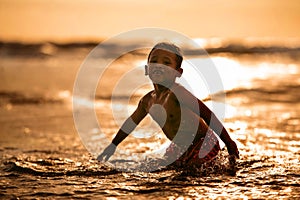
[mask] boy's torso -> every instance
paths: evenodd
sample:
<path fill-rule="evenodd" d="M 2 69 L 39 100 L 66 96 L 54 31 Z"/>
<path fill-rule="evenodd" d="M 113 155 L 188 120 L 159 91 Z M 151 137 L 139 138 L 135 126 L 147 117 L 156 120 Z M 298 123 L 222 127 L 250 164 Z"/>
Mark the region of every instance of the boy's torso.
<path fill-rule="evenodd" d="M 207 125 L 202 118 L 193 112 L 184 105 L 178 101 L 177 97 L 171 90 L 167 90 L 163 93 L 158 96 L 154 90 L 145 96 L 145 109 L 151 116 L 160 126 L 167 137 L 171 140 L 173 140 L 177 133 L 177 139 L 181 138 L 183 140 L 187 137 L 194 136 L 203 137 L 208 129 Z"/>

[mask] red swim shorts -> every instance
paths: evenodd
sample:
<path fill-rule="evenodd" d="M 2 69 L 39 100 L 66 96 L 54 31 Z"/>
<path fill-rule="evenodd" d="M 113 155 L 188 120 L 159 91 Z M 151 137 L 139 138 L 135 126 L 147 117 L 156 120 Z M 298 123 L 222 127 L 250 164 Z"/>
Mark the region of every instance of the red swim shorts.
<path fill-rule="evenodd" d="M 177 166 L 194 165 L 200 165 L 211 160 L 217 156 L 220 150 L 219 142 L 215 135 L 211 129 L 210 128 L 207 132 L 206 136 L 202 138 L 196 142 L 191 144 L 185 152 L 182 152 L 182 148 L 178 147 L 175 143 L 172 142 L 168 148 L 166 150 L 165 156 L 167 159 L 170 158 L 174 158 L 175 162 L 173 163 Z"/>

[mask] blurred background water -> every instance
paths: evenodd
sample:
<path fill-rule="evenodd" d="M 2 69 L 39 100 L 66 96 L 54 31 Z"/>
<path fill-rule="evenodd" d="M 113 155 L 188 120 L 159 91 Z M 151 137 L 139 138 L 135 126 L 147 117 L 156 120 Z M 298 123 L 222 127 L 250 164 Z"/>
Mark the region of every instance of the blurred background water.
<path fill-rule="evenodd" d="M 267 39 L 252 38 L 252 40 L 234 41 L 224 40 L 194 39 L 200 44 L 204 46 L 221 77 L 226 95 L 225 107 L 224 125 L 237 142 L 241 157 L 238 163 L 236 176 L 231 176 L 222 170 L 195 174 L 187 174 L 181 171 L 167 170 L 148 173 L 138 173 L 120 172 L 107 165 L 97 162 L 83 144 L 74 126 L 72 108 L 72 91 L 77 72 L 85 58 L 97 43 L 35 43 L 1 42 L 0 47 L 0 136 L 0 197 L 6 199 L 21 198 L 64 198 L 81 199 L 113 197 L 117 198 L 160 199 L 175 199 L 179 197 L 192 198 L 218 198 L 245 199 L 260 198 L 267 199 L 300 197 L 299 187 L 300 117 L 300 60 L 300 44 L 298 40 L 271 41 Z M 148 50 L 127 53 L 111 64 L 97 90 L 94 102 L 96 113 L 101 129 L 109 141 L 119 128 L 112 112 L 111 95 L 117 80 L 134 67 L 142 66 L 146 59 Z M 133 153 L 143 153 L 152 152 L 167 140 L 156 128 L 146 127 L 150 119 L 146 119 L 145 125 L 136 130 L 118 147 L 119 151 L 112 158 L 112 164 L 122 158 L 122 151 Z M 128 104 L 126 88 L 117 98 L 120 120 L 128 116 L 127 110 L 133 110 L 142 94 L 152 88 L 148 84 L 138 89 Z M 94 148 L 95 152 L 100 152 L 107 144 L 101 140 L 100 131 L 97 127 L 90 132 L 92 136 L 89 149 Z M 199 87 L 199 96 L 208 106 L 213 101 L 218 102 L 218 94 L 212 94 Z M 195 59 L 200 61 L 207 58 L 197 55 L 193 49 L 185 49 L 186 61 Z M 109 56 L 122 49 L 122 44 L 112 44 L 107 47 Z M 144 74 L 142 69 L 136 71 L 132 82 Z M 226 168 L 226 149 L 221 154 L 220 162 L 224 161 Z M 185 62 L 184 73 L 191 75 Z M 132 83 L 128 81 L 124 87 L 129 89 Z"/>
<path fill-rule="evenodd" d="M 299 199 L 299 149 L 300 142 L 299 119 L 300 45 L 299 34 L 300 5 L 298 0 L 281 1 L 277 0 L 259 0 L 245 1 L 227 0 L 225 5 L 223 0 L 152 1 L 60 0 L 45 1 L 29 0 L 0 0 L 0 165 L 0 199 L 7 199 L 274 199 Z M 97 68 L 107 68 L 99 63 L 104 63 L 114 56 L 121 56 L 109 65 L 98 84 L 95 94 L 82 104 L 88 108 L 94 107 L 98 122 L 85 132 L 79 135 L 75 126 L 72 106 L 73 88 L 78 71 L 91 51 L 99 42 L 113 37 L 127 31 L 146 27 L 157 27 L 183 33 L 206 49 L 210 56 L 200 55 L 202 51 L 180 45 L 184 50 L 185 57 L 183 78 L 188 80 L 193 92 L 209 106 L 213 108 L 213 103 L 226 108 L 224 113 L 217 112 L 231 136 L 236 140 L 241 156 L 237 164 L 237 171 L 235 175 L 227 173 L 227 153 L 226 148 L 221 152 L 214 168 L 201 168 L 196 174 L 193 170 L 181 171 L 169 169 L 148 173 L 133 173 L 117 171 L 112 165 L 120 165 L 125 167 L 136 165 L 128 155 L 147 155 L 153 151 L 160 150 L 167 140 L 148 117 L 119 147 L 109 164 L 102 164 L 95 160 L 95 154 L 101 152 L 115 134 L 120 124 L 136 106 L 137 101 L 144 93 L 152 88 L 142 69 L 149 48 L 120 55 L 128 45 L 133 48 L 147 41 L 127 41 L 108 44 L 102 54 L 91 58 L 90 63 Z M 189 65 L 190 62 L 198 63 L 198 69 L 207 69 L 207 63 L 212 63 L 219 73 L 227 99 L 222 99 L 222 92 L 209 90 L 203 80 L 209 75 L 205 74 L 199 78 Z M 90 77 L 86 77 L 87 83 Z"/>

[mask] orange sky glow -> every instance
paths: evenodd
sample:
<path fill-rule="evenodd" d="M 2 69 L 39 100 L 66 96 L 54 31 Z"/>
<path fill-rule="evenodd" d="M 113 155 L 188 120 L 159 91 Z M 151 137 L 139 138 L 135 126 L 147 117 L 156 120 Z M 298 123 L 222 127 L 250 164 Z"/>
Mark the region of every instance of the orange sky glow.
<path fill-rule="evenodd" d="M 227 0 L 214 0 L 210 1 L 204 0 L 189 0 L 185 1 L 177 0 L 166 0 L 162 1 L 154 0 L 150 1 L 128 0 L 125 1 L 121 0 L 0 0 L 0 40 L 39 41 L 47 40 L 54 41 L 63 40 L 96 40 L 106 38 L 133 29 L 145 27 L 156 27 L 174 30 L 194 38 L 206 38 L 213 37 L 232 38 L 255 37 L 300 37 L 300 31 L 299 26 L 300 18 L 300 5 L 298 0 L 253 0 L 249 1 Z"/>

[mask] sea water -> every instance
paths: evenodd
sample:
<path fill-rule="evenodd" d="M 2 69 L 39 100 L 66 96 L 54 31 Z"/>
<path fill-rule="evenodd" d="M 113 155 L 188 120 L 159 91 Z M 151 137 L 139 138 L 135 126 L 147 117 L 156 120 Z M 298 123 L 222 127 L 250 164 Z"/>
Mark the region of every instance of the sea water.
<path fill-rule="evenodd" d="M 0 197 L 4 199 L 66 199 L 199 199 L 203 198 L 246 199 L 293 199 L 300 198 L 299 184 L 300 178 L 299 156 L 300 148 L 300 63 L 299 59 L 300 51 L 295 45 L 279 45 L 251 46 L 242 44 L 216 48 L 212 45 L 207 49 L 210 59 L 220 75 L 226 97 L 221 99 L 219 93 L 210 93 L 199 78 L 199 86 L 195 87 L 196 94 L 209 106 L 214 102 L 224 105 L 225 111 L 220 117 L 231 136 L 237 143 L 240 154 L 235 174 L 227 173 L 228 164 L 226 147 L 221 151 L 214 168 L 202 168 L 196 171 L 169 169 L 168 168 L 150 172 L 124 171 L 115 168 L 116 164 L 126 167 L 135 165 L 134 158 L 127 155 L 147 155 L 162 148 L 168 141 L 148 117 L 125 141 L 120 144 L 116 153 L 108 163 L 100 163 L 95 158 L 96 154 L 101 152 L 114 136 L 123 120 L 134 110 L 140 97 L 147 91 L 152 89 L 151 85 L 144 76 L 141 68 L 137 68 L 133 77 L 122 82 L 125 88 L 113 93 L 117 82 L 134 67 L 142 66 L 146 58 L 146 53 L 124 55 L 110 65 L 101 78 L 93 101 L 87 103 L 94 107 L 98 122 L 86 136 L 79 134 L 74 123 L 72 108 L 72 92 L 78 70 L 95 44 L 79 44 L 60 45 L 51 43 L 28 45 L 3 43 L 1 47 L 0 60 L 0 137 Z M 146 80 L 145 85 L 135 90 L 130 98 L 127 93 L 134 84 L 135 79 L 142 76 Z M 187 59 L 204 60 L 203 56 L 191 55 Z M 184 73 L 190 73 L 186 63 Z M 112 92 L 115 98 L 112 104 Z"/>

